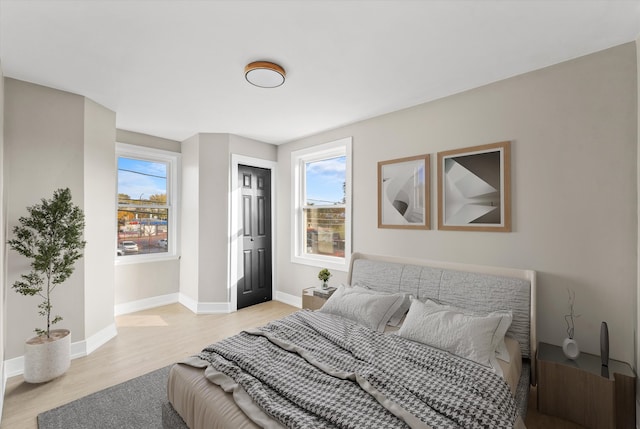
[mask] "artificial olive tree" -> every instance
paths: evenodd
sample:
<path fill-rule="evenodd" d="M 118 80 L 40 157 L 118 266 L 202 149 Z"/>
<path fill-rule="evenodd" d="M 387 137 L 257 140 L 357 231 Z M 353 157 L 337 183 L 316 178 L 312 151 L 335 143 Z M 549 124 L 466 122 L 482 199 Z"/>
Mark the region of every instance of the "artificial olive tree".
<path fill-rule="evenodd" d="M 51 325 L 63 320 L 58 314 L 52 318 L 51 295 L 54 289 L 70 277 L 75 269 L 74 262 L 83 256 L 82 252 L 86 243 L 82 238 L 85 222 L 83 210 L 73 204 L 70 190 L 67 188 L 55 190 L 52 200 L 42 199 L 41 203 L 27 208 L 29 216 L 19 218 L 19 224 L 12 229 L 14 238 L 7 241 L 10 248 L 31 260 L 31 272 L 21 275 L 21 279 L 15 282 L 11 287 L 17 292 L 26 296 L 39 295 L 43 300 L 38 306 L 40 315 L 46 318 L 46 329 L 35 328 L 36 335 L 50 338 Z"/>

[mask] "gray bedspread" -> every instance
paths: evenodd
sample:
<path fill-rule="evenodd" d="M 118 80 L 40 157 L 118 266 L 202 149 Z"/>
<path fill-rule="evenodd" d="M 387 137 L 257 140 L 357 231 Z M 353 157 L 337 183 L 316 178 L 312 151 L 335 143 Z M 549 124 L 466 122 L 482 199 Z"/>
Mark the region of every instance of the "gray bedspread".
<path fill-rule="evenodd" d="M 341 317 L 317 312 L 300 311 L 255 330 L 243 332 L 207 347 L 197 356 L 198 360 L 235 381 L 265 413 L 285 426 L 293 428 L 502 428 L 523 427 L 511 392 L 503 379 L 486 368 L 439 350 L 397 336 L 375 332 Z"/>

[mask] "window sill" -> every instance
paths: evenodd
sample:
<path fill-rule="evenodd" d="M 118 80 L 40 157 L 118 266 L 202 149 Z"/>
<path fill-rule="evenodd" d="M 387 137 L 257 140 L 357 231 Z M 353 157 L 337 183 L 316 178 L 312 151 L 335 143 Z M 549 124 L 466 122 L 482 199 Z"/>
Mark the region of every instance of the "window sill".
<path fill-rule="evenodd" d="M 116 256 L 114 263 L 115 266 L 124 265 L 159 262 L 166 261 L 179 260 L 181 256 L 173 254 L 165 254 L 161 255 L 147 255 L 125 256 Z"/>
<path fill-rule="evenodd" d="M 312 257 L 307 257 L 293 256 L 291 260 L 292 263 L 300 264 L 304 265 L 313 266 L 319 268 L 325 268 L 338 271 L 347 272 L 349 271 L 349 258 L 345 258 L 342 262 L 336 262 L 334 258 Z"/>

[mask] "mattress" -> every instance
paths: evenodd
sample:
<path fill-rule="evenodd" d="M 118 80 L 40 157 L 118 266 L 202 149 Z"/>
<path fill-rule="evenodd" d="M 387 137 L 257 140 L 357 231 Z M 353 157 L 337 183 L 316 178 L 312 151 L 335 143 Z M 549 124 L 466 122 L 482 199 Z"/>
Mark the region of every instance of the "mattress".
<path fill-rule="evenodd" d="M 226 385 L 223 377 L 216 380 L 222 387 L 211 382 L 205 377 L 205 369 L 182 364 L 175 364 L 171 369 L 169 376 L 167 389 L 169 401 L 190 429 L 212 429 L 235 428 L 239 429 L 264 427 L 273 428 L 281 427 L 280 424 L 246 403 L 248 397 L 245 392 L 232 390 L 231 383 Z M 498 360 L 503 372 L 505 380 L 514 394 L 521 376 L 522 366 L 522 359 L 518 341 L 506 336 L 505 341 L 510 358 L 509 364 L 502 360 Z M 234 396 L 239 400 L 245 412 L 237 405 Z M 256 425 L 252 419 L 257 420 L 261 425 Z M 207 373 L 208 378 L 214 378 L 211 373 Z M 247 414 L 251 415 L 250 419 Z"/>
<path fill-rule="evenodd" d="M 498 362 L 503 372 L 503 377 L 509 386 L 512 393 L 515 395 L 517 390 L 518 385 L 522 371 L 522 357 L 518 341 L 510 337 L 505 337 L 505 342 L 510 359 L 509 363 L 508 363 L 498 358 Z"/>
<path fill-rule="evenodd" d="M 242 410 L 236 405 L 231 392 L 226 392 L 220 387 L 210 382 L 204 375 L 205 369 L 176 363 L 171 369 L 168 380 L 167 391 L 169 402 L 182 418 L 188 427 L 192 429 L 225 429 L 229 428 L 246 429 L 257 429 L 261 427 L 250 420 Z"/>

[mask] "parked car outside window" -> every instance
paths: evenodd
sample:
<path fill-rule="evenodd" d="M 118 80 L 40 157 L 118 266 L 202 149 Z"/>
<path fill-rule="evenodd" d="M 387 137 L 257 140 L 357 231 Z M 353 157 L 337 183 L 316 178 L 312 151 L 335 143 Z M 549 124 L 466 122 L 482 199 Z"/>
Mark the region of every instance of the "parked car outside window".
<path fill-rule="evenodd" d="M 125 253 L 137 252 L 139 249 L 138 250 L 138 245 L 136 242 L 132 241 L 123 241 L 120 246 Z"/>

